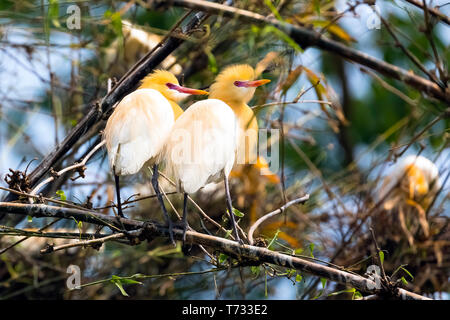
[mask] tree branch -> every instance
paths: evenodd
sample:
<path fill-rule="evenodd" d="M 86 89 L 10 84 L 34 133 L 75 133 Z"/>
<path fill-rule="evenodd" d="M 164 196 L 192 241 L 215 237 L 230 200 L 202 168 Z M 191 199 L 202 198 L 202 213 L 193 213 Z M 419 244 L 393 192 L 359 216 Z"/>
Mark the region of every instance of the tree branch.
<path fill-rule="evenodd" d="M 429 13 L 443 22 L 450 26 L 450 18 L 440 11 L 437 9 L 428 7 L 426 8 Z M 406 1 L 415 6 L 423 10 L 424 10 L 424 7 L 422 1 L 410 0 L 406 0 Z"/>
<path fill-rule="evenodd" d="M 289 206 L 300 203 L 303 203 L 309 200 L 309 195 L 305 195 L 305 196 L 290 201 L 281 207 L 265 215 L 260 218 L 253 224 L 249 230 L 248 235 L 248 239 L 250 244 L 253 245 L 254 241 L 253 240 L 253 234 L 254 232 L 258 227 L 261 223 L 270 218 L 285 211 Z"/>
<path fill-rule="evenodd" d="M 435 83 L 396 66 L 375 58 L 357 50 L 346 46 L 336 41 L 328 39 L 318 32 L 303 27 L 297 26 L 271 18 L 267 18 L 259 14 L 253 12 L 211 2 L 200 0 L 171 0 L 174 5 L 205 11 L 209 13 L 220 14 L 230 18 L 238 16 L 241 19 L 251 23 L 263 24 L 270 24 L 283 31 L 291 37 L 303 48 L 311 47 L 312 46 L 336 54 L 359 64 L 370 68 L 386 76 L 399 80 L 424 93 L 434 98 L 444 102 L 450 105 L 450 89 L 443 90 Z"/>
<path fill-rule="evenodd" d="M 241 245 L 237 242 L 192 231 L 186 231 L 186 241 L 195 244 L 210 247 L 234 257 L 238 259 L 246 259 L 258 264 L 267 263 L 274 264 L 283 267 L 292 268 L 312 275 L 322 277 L 341 284 L 350 286 L 362 292 L 369 294 L 377 294 L 381 293 L 375 282 L 364 277 L 289 255 L 259 247 L 248 245 Z M 0 212 L 11 214 L 29 215 L 33 217 L 49 217 L 70 219 L 75 218 L 76 220 L 100 225 L 112 226 L 116 229 L 122 226 L 130 230 L 136 230 L 132 232 L 141 239 L 160 237 L 169 238 L 169 230 L 157 223 L 151 221 L 147 222 L 124 218 L 119 218 L 103 215 L 92 211 L 88 212 L 81 210 L 70 208 L 64 208 L 39 204 L 29 204 L 0 202 Z M 428 298 L 408 291 L 403 289 L 398 289 L 396 297 L 405 300 L 429 300 Z M 181 240 L 183 236 L 183 230 L 178 228 L 174 228 L 173 233 L 175 239 Z"/>

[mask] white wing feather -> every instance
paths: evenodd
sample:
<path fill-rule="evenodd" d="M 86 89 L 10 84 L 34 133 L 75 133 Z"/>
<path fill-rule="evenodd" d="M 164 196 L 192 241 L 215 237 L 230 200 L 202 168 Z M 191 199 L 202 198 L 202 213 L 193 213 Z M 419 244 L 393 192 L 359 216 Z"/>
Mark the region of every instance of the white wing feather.
<path fill-rule="evenodd" d="M 133 174 L 139 171 L 146 161 L 158 157 L 174 123 L 174 116 L 172 108 L 168 100 L 158 91 L 151 89 L 139 89 L 126 96 L 117 106 L 114 112 L 109 118 L 106 126 L 104 135 L 108 152 L 110 166 L 115 169 L 115 173 L 119 175 L 124 175 Z"/>
<path fill-rule="evenodd" d="M 228 177 L 234 163 L 237 147 L 239 126 L 235 115 L 231 108 L 221 100 L 213 99 L 207 99 L 194 104 L 177 119 L 170 134 L 163 154 L 166 162 L 168 173 L 177 181 L 177 185 L 188 193 L 194 193 L 206 184 L 213 181 L 222 176 L 222 169 Z"/>

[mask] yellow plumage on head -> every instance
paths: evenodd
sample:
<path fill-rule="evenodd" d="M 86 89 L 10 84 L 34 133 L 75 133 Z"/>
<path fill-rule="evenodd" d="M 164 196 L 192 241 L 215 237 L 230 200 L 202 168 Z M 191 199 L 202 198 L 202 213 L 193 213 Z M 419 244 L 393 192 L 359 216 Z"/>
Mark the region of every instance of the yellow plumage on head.
<path fill-rule="evenodd" d="M 252 97 L 255 91 L 255 88 L 249 88 L 246 90 L 241 90 L 233 85 L 235 81 L 241 81 L 254 80 L 255 76 L 255 71 L 249 64 L 240 64 L 238 65 L 232 65 L 227 67 L 216 77 L 215 81 L 210 88 L 210 98 L 223 100 L 229 104 L 235 102 L 247 103 Z"/>
<path fill-rule="evenodd" d="M 177 79 L 171 72 L 164 70 L 155 70 L 150 74 L 145 77 L 141 82 L 139 89 L 148 88 L 153 88 L 158 85 L 164 85 L 164 87 L 166 83 L 180 84 L 179 83 Z"/>
<path fill-rule="evenodd" d="M 176 120 L 183 112 L 182 108 L 175 102 L 182 100 L 174 94 L 165 84 L 170 83 L 177 85 L 179 84 L 178 80 L 175 75 L 168 71 L 164 70 L 155 70 L 144 78 L 141 82 L 139 89 L 154 89 L 158 91 L 167 98 L 172 107 L 174 114 Z"/>

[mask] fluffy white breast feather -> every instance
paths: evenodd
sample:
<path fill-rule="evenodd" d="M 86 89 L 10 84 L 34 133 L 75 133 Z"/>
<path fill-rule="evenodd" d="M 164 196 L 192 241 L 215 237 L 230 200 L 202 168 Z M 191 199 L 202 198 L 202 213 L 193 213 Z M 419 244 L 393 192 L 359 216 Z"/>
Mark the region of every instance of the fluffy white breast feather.
<path fill-rule="evenodd" d="M 206 184 L 222 177 L 222 169 L 228 177 L 234 162 L 238 139 L 238 121 L 232 109 L 223 101 L 215 99 L 207 99 L 196 103 L 191 106 L 176 120 L 166 144 L 164 155 L 168 173 L 175 179 L 179 188 L 188 193 L 194 193 Z"/>
<path fill-rule="evenodd" d="M 153 89 L 139 89 L 126 96 L 117 106 L 114 112 L 109 119 L 104 132 L 104 137 L 106 141 L 110 166 L 115 169 L 115 174 L 120 175 L 134 174 L 140 170 L 146 161 L 151 160 L 157 162 L 157 157 L 161 150 L 167 138 L 174 123 L 174 116 L 173 111 L 169 102 L 161 93 Z"/>

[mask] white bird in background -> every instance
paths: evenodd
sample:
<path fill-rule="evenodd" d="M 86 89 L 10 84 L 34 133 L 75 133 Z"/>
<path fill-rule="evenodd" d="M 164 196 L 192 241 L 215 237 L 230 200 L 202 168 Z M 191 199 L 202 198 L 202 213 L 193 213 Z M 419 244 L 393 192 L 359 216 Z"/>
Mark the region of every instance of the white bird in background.
<path fill-rule="evenodd" d="M 126 20 L 122 20 L 122 26 L 123 42 L 121 37 L 116 40 L 104 50 L 105 55 L 102 61 L 104 65 L 104 70 L 107 70 L 108 74 L 115 77 L 120 77 L 128 71 L 135 63 L 159 44 L 163 37 L 145 30 L 143 26 L 136 25 Z M 182 70 L 181 66 L 176 63 L 176 57 L 171 54 L 161 63 L 161 68 L 166 69 L 176 75 L 180 74 Z"/>
<path fill-rule="evenodd" d="M 236 154 L 238 150 L 242 133 L 246 130 L 241 126 L 240 116 L 247 115 L 240 110 L 245 107 L 251 110 L 246 104 L 253 96 L 256 87 L 269 82 L 269 80 L 254 80 L 254 69 L 247 65 L 235 65 L 227 68 L 220 73 L 211 87 L 210 96 L 222 99 L 209 99 L 197 102 L 191 106 L 177 119 L 168 138 L 164 152 L 164 160 L 167 166 L 167 172 L 174 178 L 178 188 L 184 192 L 183 218 L 184 233 L 182 237 L 184 241 L 188 225 L 187 220 L 187 195 L 197 191 L 208 183 L 215 181 L 223 177 L 225 185 L 226 196 L 228 212 L 230 216 L 236 239 L 241 242 L 237 229 L 229 190 L 228 177 L 235 162 Z M 240 108 L 235 110 L 233 106 Z M 247 121 L 242 121 L 247 125 Z"/>
<path fill-rule="evenodd" d="M 138 172 L 146 162 L 153 167 L 152 184 L 161 206 L 165 217 L 169 225 L 171 239 L 173 243 L 172 225 L 165 208 L 158 184 L 158 167 L 161 151 L 176 119 L 184 112 L 177 103 L 191 94 L 209 94 L 205 91 L 193 89 L 180 86 L 175 76 L 168 71 L 158 70 L 143 79 L 139 88 L 122 99 L 115 108 L 106 125 L 104 133 L 110 166 L 113 170 L 115 178 L 118 207 L 118 214 L 123 217 L 120 198 L 119 175 L 130 175 Z"/>
<path fill-rule="evenodd" d="M 411 155 L 399 160 L 392 168 L 392 173 L 385 178 L 379 194 L 379 199 L 385 199 L 383 206 L 385 210 L 397 215 L 400 226 L 410 245 L 413 245 L 413 235 L 418 229 L 415 222 L 417 220 L 426 238 L 429 236 L 429 227 L 426 215 L 426 211 L 433 201 L 441 186 L 439 179 L 439 172 L 437 166 L 427 158 L 420 156 Z"/>

